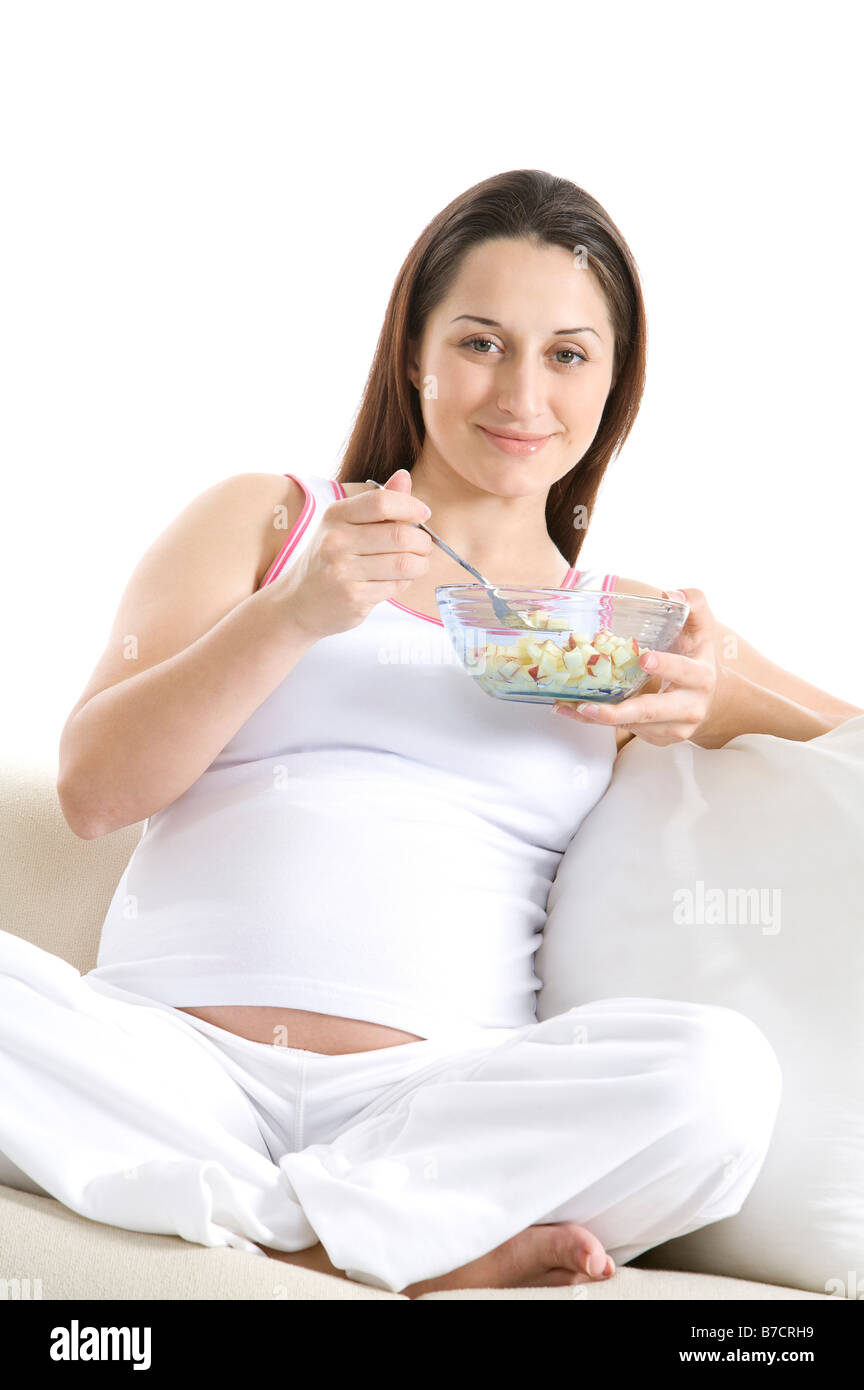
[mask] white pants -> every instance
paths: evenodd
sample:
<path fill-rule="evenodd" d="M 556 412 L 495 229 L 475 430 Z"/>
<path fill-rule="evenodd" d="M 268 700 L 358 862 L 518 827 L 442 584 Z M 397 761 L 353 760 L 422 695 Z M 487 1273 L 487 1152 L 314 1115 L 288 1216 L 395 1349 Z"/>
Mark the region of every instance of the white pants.
<path fill-rule="evenodd" d="M 359 1053 L 328 1055 L 249 1041 L 161 1003 L 86 978 L 61 958 L 0 930 L 0 1183 L 49 1196 L 92 1220 L 136 1231 L 178 1235 L 190 1242 L 263 1254 L 260 1245 L 291 1252 L 321 1243 L 334 1266 L 359 1282 L 395 1292 L 473 1261 L 531 1224 L 576 1220 L 595 1234 L 619 1266 L 661 1242 L 739 1212 L 765 1159 L 781 1096 L 781 1069 L 771 1045 L 756 1025 L 741 1013 L 722 1007 L 655 998 L 607 998 L 518 1029 L 479 1030 Z"/>

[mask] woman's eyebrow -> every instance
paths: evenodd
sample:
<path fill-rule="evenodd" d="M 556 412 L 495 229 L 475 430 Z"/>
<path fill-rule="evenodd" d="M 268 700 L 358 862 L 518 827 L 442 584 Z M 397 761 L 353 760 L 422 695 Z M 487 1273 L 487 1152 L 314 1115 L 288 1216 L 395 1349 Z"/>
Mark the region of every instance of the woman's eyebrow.
<path fill-rule="evenodd" d="M 596 336 L 602 341 L 599 333 L 594 329 L 589 326 L 572 328 L 564 328 L 553 330 L 553 336 L 590 332 Z M 454 318 L 451 322 L 456 322 L 462 319 L 469 319 L 487 326 L 500 329 L 502 325 L 496 321 L 474 315 L 464 314 Z"/>

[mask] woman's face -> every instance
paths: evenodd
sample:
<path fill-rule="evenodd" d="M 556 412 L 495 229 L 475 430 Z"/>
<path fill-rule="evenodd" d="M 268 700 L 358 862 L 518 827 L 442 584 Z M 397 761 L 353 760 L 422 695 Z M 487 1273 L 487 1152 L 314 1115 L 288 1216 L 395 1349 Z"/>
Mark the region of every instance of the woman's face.
<path fill-rule="evenodd" d="M 613 380 L 613 331 L 605 301 L 593 272 L 562 247 L 498 238 L 477 245 L 468 253 L 446 299 L 428 317 L 420 349 L 410 358 L 409 377 L 419 393 L 426 431 L 421 464 L 434 467 L 436 458 L 478 488 L 501 496 L 521 496 L 547 489 L 579 462 L 595 436 Z M 545 444 L 529 444 L 525 453 L 504 452 L 484 431 L 545 436 Z"/>

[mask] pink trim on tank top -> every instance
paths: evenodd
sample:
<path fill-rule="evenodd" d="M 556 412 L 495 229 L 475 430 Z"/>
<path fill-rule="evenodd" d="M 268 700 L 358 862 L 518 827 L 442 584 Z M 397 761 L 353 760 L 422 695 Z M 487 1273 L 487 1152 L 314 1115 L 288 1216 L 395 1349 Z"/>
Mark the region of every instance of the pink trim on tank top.
<path fill-rule="evenodd" d="M 286 472 L 284 476 L 290 478 L 299 484 L 304 493 L 304 504 L 299 516 L 287 539 L 263 580 L 259 588 L 271 582 L 276 578 L 296 547 L 310 522 L 315 511 L 315 497 L 299 477 Z"/>
<path fill-rule="evenodd" d="M 600 601 L 599 610 L 602 624 L 606 628 L 611 629 L 614 619 L 611 598 L 605 597 Z M 618 575 L 606 575 L 603 581 L 602 588 L 605 593 L 609 595 L 614 591 L 614 586 L 617 580 Z"/>

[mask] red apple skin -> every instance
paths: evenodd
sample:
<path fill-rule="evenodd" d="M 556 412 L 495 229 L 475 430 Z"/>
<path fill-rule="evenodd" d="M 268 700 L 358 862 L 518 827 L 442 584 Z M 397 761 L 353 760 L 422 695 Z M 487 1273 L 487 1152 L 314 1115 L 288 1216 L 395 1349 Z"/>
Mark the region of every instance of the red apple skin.
<path fill-rule="evenodd" d="M 539 671 L 539 663 L 533 666 L 528 668 L 528 674 L 536 681 L 538 677 Z"/>

